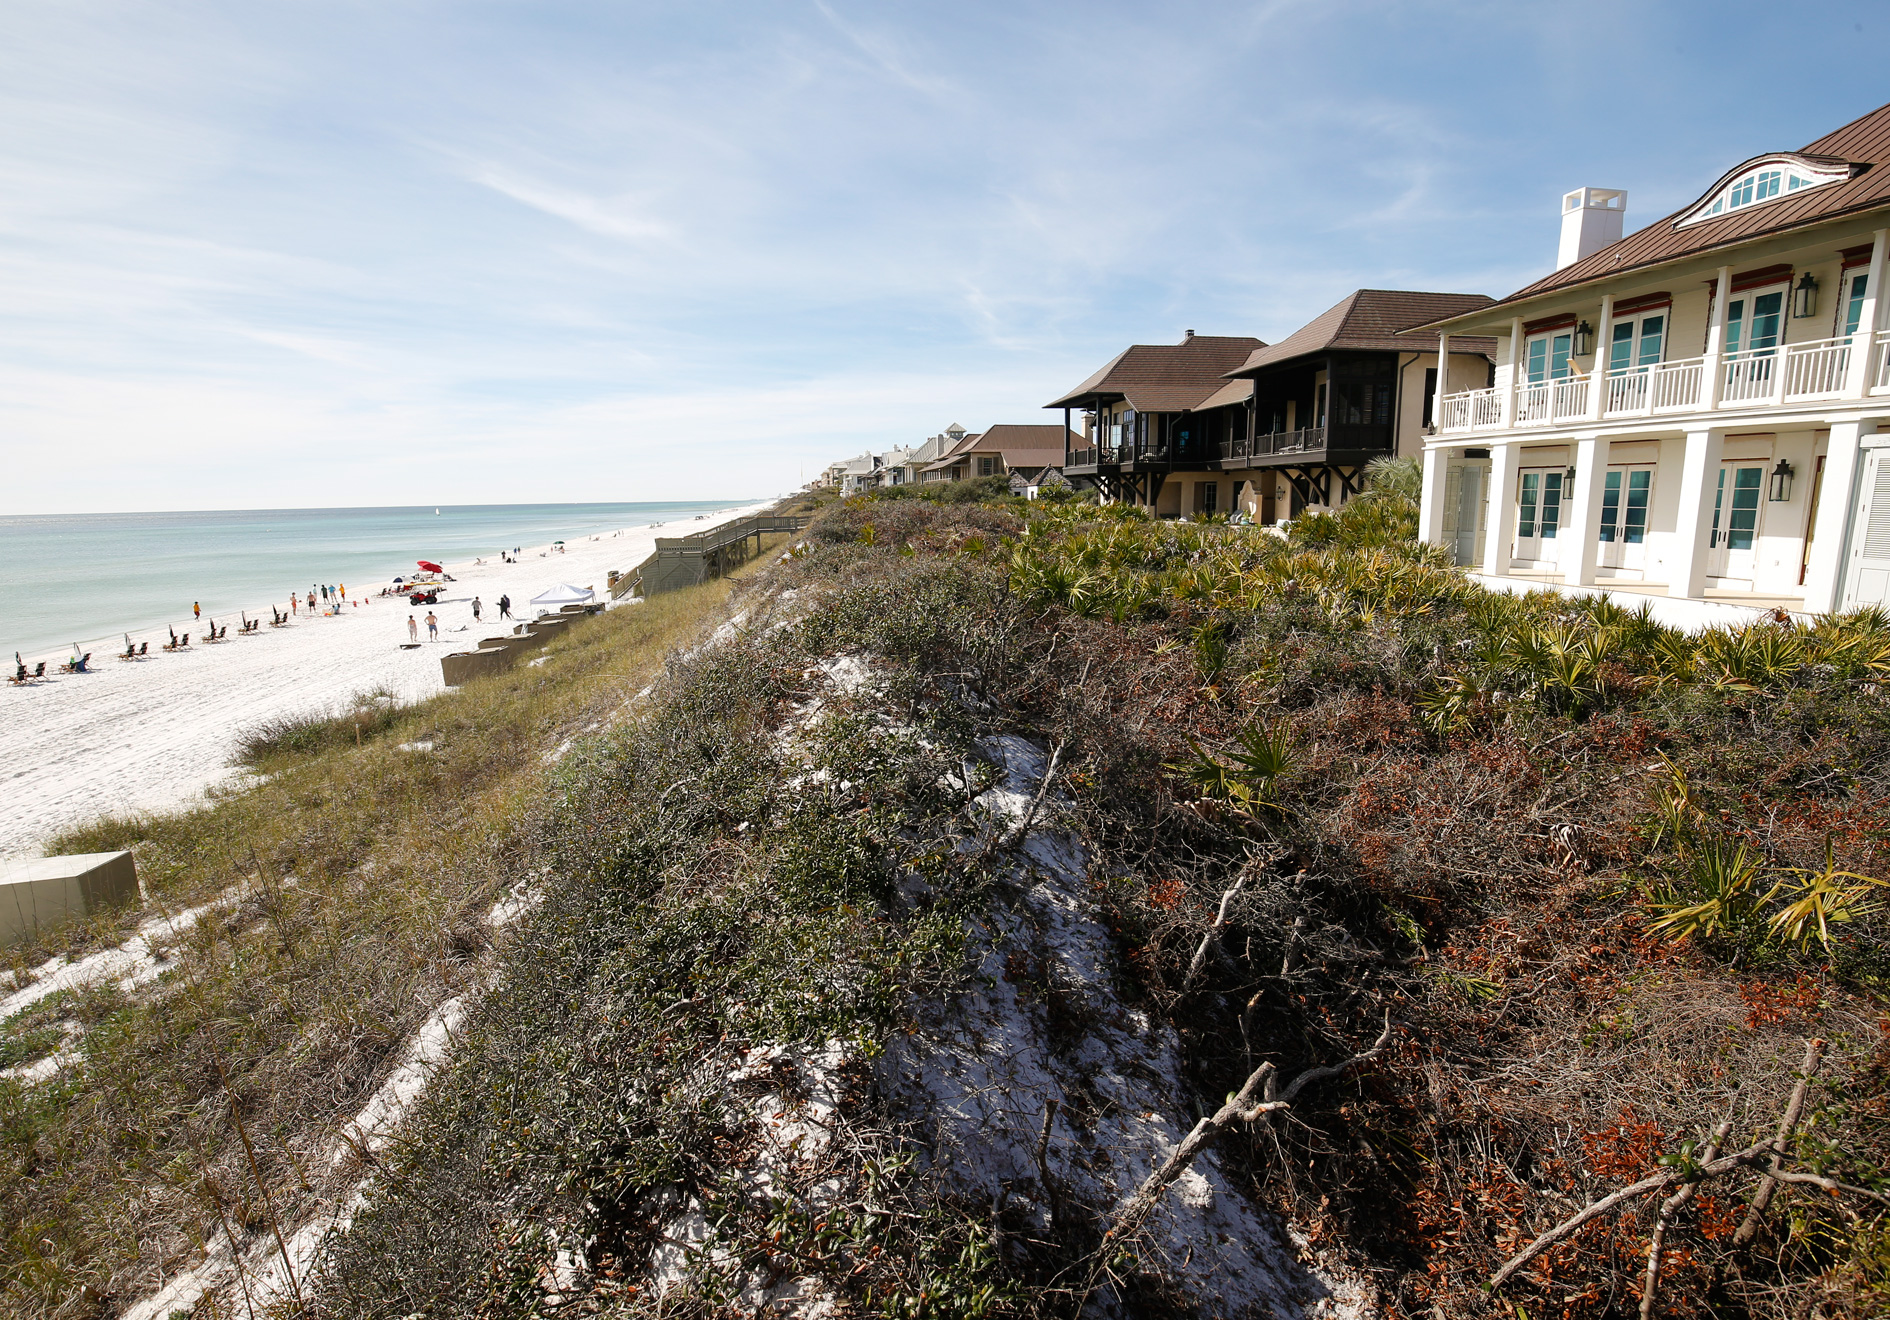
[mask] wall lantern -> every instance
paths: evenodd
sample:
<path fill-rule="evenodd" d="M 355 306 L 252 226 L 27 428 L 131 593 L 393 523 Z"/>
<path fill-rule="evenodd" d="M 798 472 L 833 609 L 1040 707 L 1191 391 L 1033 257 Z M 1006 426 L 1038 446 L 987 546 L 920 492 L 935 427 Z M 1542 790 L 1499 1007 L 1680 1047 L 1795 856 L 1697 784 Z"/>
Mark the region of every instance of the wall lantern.
<path fill-rule="evenodd" d="M 1818 283 L 1807 270 L 1793 291 L 1793 317 L 1800 319 L 1810 318 L 1816 315 Z"/>
<path fill-rule="evenodd" d="M 1576 482 L 1577 472 L 1575 467 L 1571 465 L 1566 469 L 1564 490 L 1571 493 Z"/>
<path fill-rule="evenodd" d="M 1791 485 L 1794 469 L 1788 460 L 1781 458 L 1770 474 L 1769 501 L 1774 502 L 1788 502 L 1791 495 Z"/>
<path fill-rule="evenodd" d="M 1589 356 L 1594 350 L 1594 332 L 1592 326 L 1584 319 L 1578 323 L 1574 331 L 1573 342 L 1573 355 L 1579 357 Z"/>

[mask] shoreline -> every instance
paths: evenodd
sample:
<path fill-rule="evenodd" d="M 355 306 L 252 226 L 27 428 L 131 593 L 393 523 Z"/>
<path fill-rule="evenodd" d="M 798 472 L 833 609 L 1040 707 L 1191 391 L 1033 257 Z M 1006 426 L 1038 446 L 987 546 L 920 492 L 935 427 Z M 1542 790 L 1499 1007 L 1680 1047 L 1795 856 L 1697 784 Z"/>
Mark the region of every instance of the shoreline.
<path fill-rule="evenodd" d="M 404 704 L 445 692 L 439 660 L 531 617 L 530 597 L 566 582 L 603 591 L 607 570 L 630 571 L 649 556 L 658 534 L 699 531 L 776 504 L 772 501 L 734 506 L 687 521 L 588 534 L 554 554 L 547 543 L 526 547 L 513 563 L 440 560 L 455 580 L 435 607 L 409 606 L 404 596 L 379 596 L 385 581 L 349 587 L 350 604 L 336 615 L 297 613 L 286 627 L 265 627 L 218 643 L 201 643 L 195 620 L 189 649 L 121 661 L 121 637 L 94 646 L 89 672 L 68 674 L 56 669 L 65 652 L 49 657 L 44 681 L 0 689 L 0 858 L 34 854 L 53 835 L 104 817 L 188 809 L 207 791 L 242 777 L 230 764 L 240 733 L 270 718 L 342 707 L 360 693 L 383 690 Z M 170 624 L 132 632 L 133 641 L 165 642 Z M 501 593 L 513 598 L 512 620 L 499 620 L 496 602 Z M 430 607 L 440 622 L 438 639 L 429 641 L 423 621 Z M 418 646 L 408 645 L 407 616 L 420 623 Z M 484 617 L 475 624 L 469 606 L 480 597 Z M 218 624 L 236 624 L 236 614 L 224 614 Z"/>
<path fill-rule="evenodd" d="M 154 640 L 174 627 L 180 635 L 187 630 L 195 637 L 201 624 L 213 617 L 220 623 L 235 621 L 238 612 L 258 613 L 257 605 L 227 607 L 205 611 L 203 620 L 190 619 L 188 625 L 169 619 L 149 620 L 126 629 L 121 626 L 115 631 L 98 633 L 58 643 L 52 648 L 9 647 L 0 657 L 7 674 L 13 673 L 13 656 L 16 651 L 30 669 L 43 659 L 47 662 L 48 676 L 73 653 L 68 649 L 76 644 L 81 652 L 92 650 L 95 666 L 116 655 L 127 631 L 135 641 Z M 694 527 L 698 519 L 706 519 L 709 526 L 729 516 L 732 509 L 750 509 L 750 503 L 708 509 L 659 523 L 627 525 L 598 531 L 573 533 L 581 543 L 594 538 L 613 539 L 632 534 L 650 533 L 665 528 Z M 392 582 L 392 576 L 410 574 L 418 570 L 416 561 L 390 568 L 386 577 L 362 577 L 361 597 L 364 601 Z M 265 619 L 271 606 L 282 608 L 286 603 L 286 593 L 262 604 L 260 610 Z M 457 576 L 455 563 L 471 566 L 470 561 L 438 560 Z M 522 557 L 546 548 L 543 543 L 523 546 Z M 356 589 L 350 585 L 349 600 L 356 598 Z M 344 579 L 331 575 L 329 586 Z M 635 565 L 613 565 L 623 571 Z M 770 507 L 776 500 L 768 500 L 761 507 Z"/>

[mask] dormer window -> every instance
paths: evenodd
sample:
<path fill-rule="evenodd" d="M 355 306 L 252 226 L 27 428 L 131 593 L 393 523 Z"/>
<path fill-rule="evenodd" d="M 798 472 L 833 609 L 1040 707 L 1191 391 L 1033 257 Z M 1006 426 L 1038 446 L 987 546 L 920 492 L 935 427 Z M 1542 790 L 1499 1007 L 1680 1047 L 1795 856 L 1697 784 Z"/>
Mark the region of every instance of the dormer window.
<path fill-rule="evenodd" d="M 1851 166 L 1846 162 L 1784 154 L 1778 154 L 1749 162 L 1721 180 L 1712 191 L 1674 225 L 1677 229 L 1772 201 L 1807 189 L 1843 181 L 1851 176 Z"/>

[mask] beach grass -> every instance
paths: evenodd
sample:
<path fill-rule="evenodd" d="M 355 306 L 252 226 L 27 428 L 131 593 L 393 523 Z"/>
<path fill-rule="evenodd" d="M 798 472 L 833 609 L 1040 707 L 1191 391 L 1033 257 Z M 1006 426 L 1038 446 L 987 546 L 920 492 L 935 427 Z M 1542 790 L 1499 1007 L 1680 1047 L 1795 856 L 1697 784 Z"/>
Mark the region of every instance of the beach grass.
<path fill-rule="evenodd" d="M 338 1127 L 361 1108 L 413 1032 L 441 1002 L 467 989 L 490 942 L 485 918 L 495 903 L 537 873 L 536 829 L 559 748 L 618 716 L 661 670 L 668 655 L 722 616 L 736 579 L 768 562 L 766 553 L 730 577 L 608 612 L 562 633 L 532 662 L 405 708 L 365 695 L 353 711 L 256 730 L 231 752 L 258 775 L 192 812 L 102 821 L 54 839 L 49 854 L 132 848 L 147 898 L 143 911 L 101 914 L 8 954 L 16 976 L 55 954 L 75 959 L 118 944 L 154 915 L 204 909 L 160 977 L 128 993 L 108 985 L 0 1022 L 0 1056 L 9 1066 L 41 1058 L 61 1039 L 79 1056 L 47 1082 L 0 1079 L 0 1207 L 10 1232 L 0 1252 L 0 1313 L 19 1316 L 89 1315 L 147 1292 L 196 1253 L 206 1223 L 253 1231 L 276 1214 L 270 1188 L 305 1186 Z"/>

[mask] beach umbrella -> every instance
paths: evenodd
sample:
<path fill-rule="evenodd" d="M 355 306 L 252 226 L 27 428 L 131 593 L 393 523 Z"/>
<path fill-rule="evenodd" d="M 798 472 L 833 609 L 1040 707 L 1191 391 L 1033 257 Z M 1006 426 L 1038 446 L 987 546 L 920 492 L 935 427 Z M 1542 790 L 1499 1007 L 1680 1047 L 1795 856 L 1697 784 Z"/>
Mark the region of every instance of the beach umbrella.
<path fill-rule="evenodd" d="M 429 561 L 417 561 L 418 567 L 426 571 L 436 573 L 441 573 L 445 571 L 442 566 L 436 563 Z"/>

